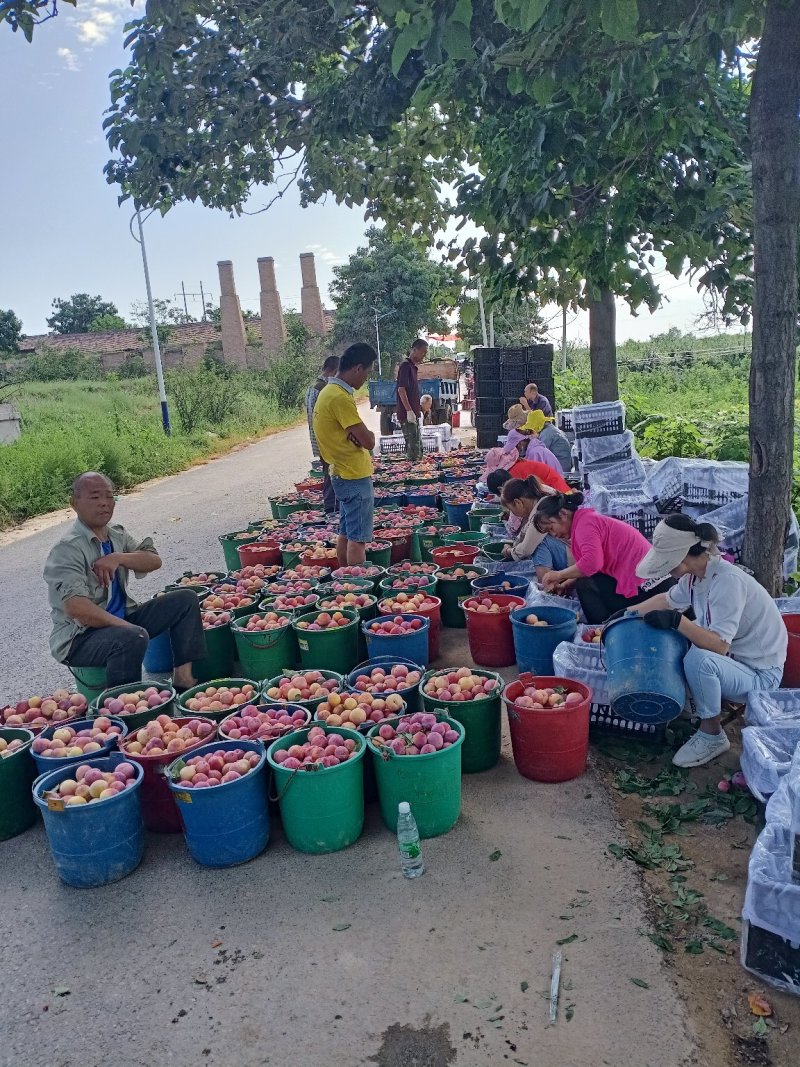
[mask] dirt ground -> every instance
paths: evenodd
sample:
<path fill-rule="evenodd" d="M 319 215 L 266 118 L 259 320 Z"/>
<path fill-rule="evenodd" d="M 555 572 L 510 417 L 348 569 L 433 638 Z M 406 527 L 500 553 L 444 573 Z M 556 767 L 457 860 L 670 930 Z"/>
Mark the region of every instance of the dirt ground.
<path fill-rule="evenodd" d="M 751 848 L 762 824 L 761 808 L 745 791 L 723 794 L 717 791 L 717 782 L 739 769 L 742 718 L 736 716 L 727 727 L 732 749 L 712 766 L 676 773 L 670 762 L 672 752 L 681 742 L 689 725 L 680 721 L 663 744 L 637 745 L 602 740 L 592 748 L 594 765 L 610 789 L 624 834 L 637 849 L 648 840 L 642 825 L 659 826 L 653 811 L 695 804 L 704 797 L 718 822 L 679 819 L 687 810 L 672 817 L 663 836 L 664 845 L 676 845 L 689 867 L 672 873 L 660 866 L 650 869 L 624 856 L 619 862 L 636 866 L 645 892 L 654 936 L 686 1007 L 703 1052 L 701 1062 L 707 1067 L 729 1067 L 732 1063 L 784 1067 L 797 1062 L 800 1033 L 800 999 L 768 986 L 743 969 L 739 961 L 741 914 Z M 624 792 L 642 784 L 625 776 L 632 771 L 647 780 L 659 775 L 666 796 L 643 796 L 639 791 Z M 765 1019 L 766 1034 L 747 1003 L 749 993 L 761 993 L 773 1009 L 773 1016 Z M 743 811 L 726 818 L 736 806 Z M 712 926 L 702 924 L 708 919 L 719 921 Z"/>

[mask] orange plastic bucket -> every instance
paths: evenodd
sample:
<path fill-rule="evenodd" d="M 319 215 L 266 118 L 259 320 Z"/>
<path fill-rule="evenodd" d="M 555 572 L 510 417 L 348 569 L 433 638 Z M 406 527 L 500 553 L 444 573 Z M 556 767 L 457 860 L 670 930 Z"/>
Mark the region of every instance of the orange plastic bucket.
<path fill-rule="evenodd" d="M 481 550 L 476 546 L 446 545 L 431 550 L 431 559 L 441 568 L 447 568 L 472 563 Z"/>
<path fill-rule="evenodd" d="M 523 776 L 539 782 L 555 783 L 568 781 L 580 776 L 585 770 L 588 751 L 590 712 L 592 693 L 588 687 L 574 680 L 551 676 L 535 676 L 531 674 L 521 674 L 519 679 L 506 686 L 503 697 L 508 717 L 514 759 L 518 772 Z M 584 699 L 568 706 L 546 710 L 538 710 L 521 707 L 515 703 L 526 687 L 534 684 L 541 688 L 563 686 L 581 694 Z"/>

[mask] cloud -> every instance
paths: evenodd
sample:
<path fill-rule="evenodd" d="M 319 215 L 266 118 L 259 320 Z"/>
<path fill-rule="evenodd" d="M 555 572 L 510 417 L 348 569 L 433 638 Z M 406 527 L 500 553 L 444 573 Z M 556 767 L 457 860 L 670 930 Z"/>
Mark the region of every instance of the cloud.
<path fill-rule="evenodd" d="M 77 28 L 78 38 L 83 45 L 90 48 L 104 43 L 132 17 L 129 0 L 91 0 L 79 9 L 83 16 L 78 23 Z"/>
<path fill-rule="evenodd" d="M 58 57 L 63 60 L 65 68 L 69 71 L 76 72 L 80 70 L 80 64 L 76 55 L 72 50 L 66 47 L 59 47 L 57 50 Z"/>
<path fill-rule="evenodd" d="M 343 256 L 337 254 L 323 245 L 316 244 L 308 245 L 308 250 L 314 253 L 316 259 L 326 265 L 330 266 L 342 264 L 345 260 Z"/>

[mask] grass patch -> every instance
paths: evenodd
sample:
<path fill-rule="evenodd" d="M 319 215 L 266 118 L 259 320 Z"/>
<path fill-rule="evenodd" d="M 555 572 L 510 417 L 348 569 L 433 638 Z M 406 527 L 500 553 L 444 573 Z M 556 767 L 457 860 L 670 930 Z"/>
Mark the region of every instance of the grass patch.
<path fill-rule="evenodd" d="M 240 442 L 270 429 L 290 426 L 300 416 L 300 407 L 280 407 L 261 375 L 237 375 L 238 397 L 231 411 L 184 433 L 175 419 L 171 438 L 162 432 L 159 398 L 154 378 L 120 380 L 29 383 L 16 387 L 10 399 L 21 409 L 22 435 L 18 442 L 0 448 L 0 529 L 6 529 L 27 519 L 66 506 L 70 483 L 80 472 L 94 468 L 108 474 L 119 488 L 127 489 L 155 477 L 176 473 L 199 459 L 224 452 Z"/>

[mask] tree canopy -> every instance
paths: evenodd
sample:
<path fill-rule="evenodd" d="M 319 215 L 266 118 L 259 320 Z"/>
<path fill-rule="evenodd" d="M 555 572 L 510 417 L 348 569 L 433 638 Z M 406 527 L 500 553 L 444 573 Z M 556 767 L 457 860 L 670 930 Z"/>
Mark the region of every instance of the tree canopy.
<path fill-rule="evenodd" d="M 0 352 L 15 353 L 19 351 L 19 342 L 22 337 L 22 322 L 11 309 L 4 310 L 0 309 Z"/>
<path fill-rule="evenodd" d="M 60 334 L 75 334 L 89 332 L 92 328 L 92 323 L 97 319 L 104 316 L 118 316 L 118 309 L 113 303 L 104 301 L 101 296 L 91 296 L 86 293 L 77 293 L 68 298 L 57 298 L 52 301 L 53 314 L 45 320 L 53 332 Z"/>
<path fill-rule="evenodd" d="M 534 298 L 502 301 L 486 309 L 487 329 L 490 316 L 493 312 L 494 343 L 499 347 L 523 347 L 537 344 L 547 340 L 547 327 L 541 316 L 539 302 Z M 478 346 L 483 344 L 483 336 L 478 301 L 474 298 L 467 298 L 460 303 L 459 311 L 458 333 L 467 346 Z"/>
<path fill-rule="evenodd" d="M 103 314 L 94 318 L 90 324 L 89 329 L 90 332 L 100 332 L 124 330 L 130 328 L 128 323 L 119 314 Z"/>
<path fill-rule="evenodd" d="M 382 352 L 393 358 L 400 358 L 420 332 L 448 332 L 449 326 L 443 313 L 456 305 L 461 289 L 460 282 L 453 268 L 432 262 L 411 239 L 373 227 L 366 232 L 367 245 L 359 247 L 346 264 L 334 267 L 330 293 L 336 304 L 336 319 L 329 338 L 333 344 L 367 340 L 373 344 L 375 337 L 375 315 L 377 309 Z M 391 363 L 388 358 L 383 365 L 386 370 Z"/>

